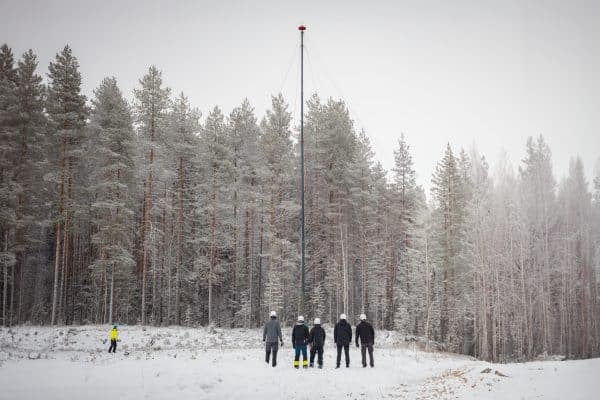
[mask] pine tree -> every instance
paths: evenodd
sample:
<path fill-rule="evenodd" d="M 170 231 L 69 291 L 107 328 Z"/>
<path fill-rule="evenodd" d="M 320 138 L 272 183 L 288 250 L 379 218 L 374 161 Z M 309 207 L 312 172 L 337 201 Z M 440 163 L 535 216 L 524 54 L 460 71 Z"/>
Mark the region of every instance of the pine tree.
<path fill-rule="evenodd" d="M 265 118 L 261 122 L 260 148 L 264 162 L 261 183 L 263 187 L 263 195 L 261 199 L 263 213 L 261 217 L 262 246 L 259 250 L 260 254 L 258 269 L 258 294 L 257 299 L 258 317 L 266 315 L 271 310 L 276 310 L 285 321 L 286 315 L 284 311 L 285 287 L 291 287 L 290 274 L 298 264 L 298 230 L 297 217 L 298 213 L 297 164 L 293 149 L 291 126 L 291 114 L 288 109 L 288 105 L 281 94 L 272 97 L 271 110 L 267 110 Z"/>
<path fill-rule="evenodd" d="M 157 166 L 157 158 L 161 155 L 160 151 L 164 149 L 169 102 L 170 89 L 162 86 L 162 74 L 155 66 L 151 66 L 146 74 L 139 82 L 142 88 L 134 90 L 135 100 L 134 106 L 135 114 L 135 121 L 139 125 L 138 132 L 144 152 L 143 161 L 141 165 L 145 172 L 144 195 L 142 208 L 143 212 L 141 226 L 141 258 L 138 263 L 141 276 L 141 323 L 145 326 L 147 313 L 147 279 L 148 271 L 152 271 L 155 279 L 158 266 L 153 263 L 155 251 L 157 233 L 154 229 L 156 217 L 155 212 L 156 183 L 157 177 L 160 170 Z M 157 310 L 152 309 L 153 316 Z"/>
<path fill-rule="evenodd" d="M 16 204 L 15 213 L 17 226 L 15 232 L 16 261 L 14 275 L 14 301 L 11 301 L 11 316 L 15 316 L 16 322 L 21 321 L 26 286 L 25 275 L 36 274 L 42 275 L 42 268 L 38 268 L 40 260 L 34 260 L 35 252 L 39 249 L 40 237 L 40 228 L 46 226 L 47 210 L 45 199 L 48 192 L 48 188 L 43 179 L 48 162 L 46 154 L 47 143 L 46 130 L 47 121 L 44 112 L 44 97 L 45 89 L 42 83 L 42 77 L 36 73 L 37 65 L 37 56 L 30 50 L 23 54 L 22 59 L 18 61 L 15 116 L 16 126 L 18 130 L 16 153 L 16 161 L 13 171 L 13 177 L 15 184 Z M 40 292 L 38 301 L 45 297 Z"/>
<path fill-rule="evenodd" d="M 233 173 L 233 165 L 227 145 L 226 126 L 222 112 L 217 106 L 208 114 L 200 140 L 200 147 L 201 151 L 198 156 L 198 164 L 201 170 L 195 191 L 197 195 L 196 208 L 195 212 L 202 224 L 197 228 L 197 235 L 194 241 L 198 249 L 194 262 L 198 278 L 198 287 L 203 290 L 205 302 L 202 307 L 205 311 L 203 320 L 209 324 L 213 324 L 215 312 L 219 304 L 215 288 L 223 286 L 223 274 L 229 266 L 232 255 L 233 234 L 233 211 L 230 206 L 233 198 L 231 188 Z"/>
<path fill-rule="evenodd" d="M 258 150 L 259 129 L 254 111 L 246 98 L 240 106 L 235 108 L 229 116 L 228 143 L 232 158 L 233 168 L 233 216 L 234 220 L 233 243 L 233 255 L 231 275 L 230 279 L 233 284 L 230 296 L 231 312 L 234 323 L 238 325 L 249 326 L 249 319 L 252 312 L 251 300 L 254 281 L 254 269 L 256 257 L 254 255 L 254 244 L 257 210 L 260 182 L 258 173 L 260 162 L 260 154 Z"/>
<path fill-rule="evenodd" d="M 558 225 L 560 230 L 560 239 L 555 247 L 559 249 L 558 254 L 562 268 L 561 272 L 552 277 L 554 282 L 553 292 L 558 298 L 560 317 L 559 322 L 561 335 L 559 344 L 561 353 L 573 357 L 591 357 L 597 347 L 598 338 L 596 334 L 598 321 L 591 315 L 597 315 L 597 292 L 595 272 L 593 267 L 594 251 L 592 226 L 588 222 L 593 219 L 592 196 L 588 189 L 588 184 L 585 179 L 581 158 L 571 159 L 569 175 L 562 183 L 559 189 L 558 197 L 559 207 Z"/>
<path fill-rule="evenodd" d="M 397 292 L 393 297 L 394 305 L 392 309 L 395 315 L 395 327 L 403 332 L 411 332 L 414 327 L 416 306 L 411 286 L 416 280 L 414 275 L 419 261 L 419 251 L 416 247 L 417 233 L 417 219 L 420 211 L 420 207 L 416 182 L 416 174 L 413 168 L 413 162 L 403 133 L 398 143 L 398 149 L 394 151 L 394 166 L 392 170 L 394 174 L 393 190 L 396 198 L 393 208 L 395 227 L 395 241 L 398 245 L 397 250 L 397 268 L 395 272 L 394 282 Z"/>
<path fill-rule="evenodd" d="M 328 319 L 333 321 L 336 311 L 333 307 L 334 287 L 337 277 L 329 277 L 334 266 L 328 237 L 326 220 L 327 212 L 326 207 L 328 195 L 324 166 L 327 149 L 322 145 L 323 141 L 325 121 L 325 111 L 318 96 L 314 94 L 307 102 L 305 109 L 304 145 L 305 187 L 305 238 L 306 248 L 305 269 L 312 272 L 308 277 L 307 285 L 311 294 L 310 301 L 313 313 L 323 313 L 322 316 L 328 315 Z M 300 181 L 298 171 L 294 180 L 294 192 L 298 205 L 300 202 Z M 300 280 L 300 273 L 292 273 L 291 282 L 295 283 Z M 292 299 L 296 293 L 288 293 Z M 299 151 L 297 147 L 296 152 L 299 156 Z"/>
<path fill-rule="evenodd" d="M 70 269 L 74 267 L 73 262 L 73 235 L 75 214 L 77 207 L 76 200 L 77 190 L 84 189 L 76 186 L 78 178 L 77 173 L 83 151 L 86 119 L 88 114 L 85 96 L 81 94 L 81 77 L 78 60 L 73 55 L 70 46 L 65 46 L 63 50 L 56 55 L 55 61 L 50 63 L 48 76 L 50 80 L 48 99 L 46 107 L 52 129 L 53 144 L 57 155 L 56 160 L 58 164 L 58 185 L 55 258 L 53 298 L 51 324 L 55 324 L 58 319 L 65 320 L 70 317 L 65 311 L 67 298 L 73 295 L 73 289 L 72 284 L 69 280 Z"/>
<path fill-rule="evenodd" d="M 363 130 L 358 136 L 356 158 L 351 172 L 354 185 L 351 189 L 351 202 L 356 222 L 351 230 L 355 235 L 358 266 L 354 276 L 360 277 L 358 290 L 354 295 L 357 299 L 357 309 L 361 314 L 370 308 L 369 299 L 369 289 L 370 271 L 372 267 L 371 261 L 375 254 L 375 245 L 369 240 L 375 233 L 375 214 L 376 202 L 373 178 L 373 172 L 374 156 L 369 139 Z"/>
<path fill-rule="evenodd" d="M 551 299 L 550 276 L 553 269 L 551 251 L 553 238 L 551 228 L 554 223 L 555 189 L 556 183 L 552 173 L 551 158 L 551 151 L 540 134 L 536 142 L 530 137 L 527 142 L 527 155 L 519 169 L 521 181 L 522 204 L 524 211 L 528 234 L 526 239 L 529 244 L 526 257 L 529 264 L 524 266 L 531 275 L 532 290 L 539 293 L 531 305 L 531 318 L 530 323 L 538 334 L 532 340 L 538 345 L 533 351 L 545 353 L 552 351 L 553 341 L 551 323 Z"/>
<path fill-rule="evenodd" d="M 193 207 L 193 188 L 194 180 L 197 176 L 197 166 L 195 160 L 195 154 L 198 149 L 198 139 L 197 135 L 201 129 L 199 121 L 201 114 L 197 109 L 191 107 L 187 97 L 183 93 L 174 101 L 170 117 L 170 128 L 173 137 L 172 144 L 176 166 L 177 176 L 175 189 L 176 193 L 177 226 L 176 239 L 177 247 L 176 252 L 174 289 L 175 293 L 173 322 L 178 325 L 181 319 L 182 269 L 186 274 L 192 272 L 192 250 L 190 246 L 192 239 L 193 223 L 186 217 L 192 213 Z"/>
<path fill-rule="evenodd" d="M 473 244 L 473 256 L 467 267 L 473 282 L 472 288 L 465 279 L 465 285 L 474 292 L 473 297 L 467 297 L 462 314 L 466 322 L 473 321 L 474 327 L 466 330 L 463 324 L 463 336 L 470 335 L 475 331 L 475 337 L 467 339 L 474 342 L 476 354 L 480 354 L 482 358 L 488 359 L 490 346 L 489 340 L 491 336 L 495 342 L 496 332 L 495 326 L 498 322 L 493 311 L 501 306 L 492 292 L 493 284 L 499 281 L 493 277 L 498 272 L 491 268 L 490 265 L 498 264 L 495 269 L 502 269 L 502 264 L 497 261 L 499 257 L 491 251 L 490 245 L 494 242 L 493 229 L 501 230 L 501 226 L 497 226 L 498 222 L 493 217 L 490 212 L 491 208 L 492 184 L 488 174 L 488 165 L 484 158 L 475 153 L 471 158 L 473 162 L 469 162 L 470 171 L 466 170 L 465 163 L 463 163 L 463 180 L 473 182 L 466 218 L 469 228 L 467 232 L 468 242 Z M 495 349 L 495 343 L 491 346 Z M 469 350 L 464 348 L 460 351 Z"/>
<path fill-rule="evenodd" d="M 127 283 L 131 280 L 135 262 L 132 255 L 131 228 L 133 218 L 132 199 L 129 191 L 133 182 L 134 150 L 135 140 L 129 106 L 123 97 L 115 78 L 105 78 L 94 92 L 95 98 L 92 102 L 93 109 L 91 116 L 90 128 L 95 142 L 91 156 L 95 163 L 94 184 L 91 189 L 95 192 L 94 201 L 91 206 L 93 213 L 96 230 L 92 237 L 92 242 L 97 248 L 96 256 L 91 265 L 97 282 L 101 280 L 108 288 L 108 305 L 106 296 L 103 300 L 102 322 L 112 323 L 119 314 L 115 306 L 123 298 L 118 295 L 127 289 Z"/>
<path fill-rule="evenodd" d="M 369 292 L 369 307 L 366 311 L 378 329 L 389 329 L 392 322 L 390 314 L 390 285 L 388 281 L 395 253 L 395 244 L 390 241 L 393 224 L 393 210 L 394 194 L 387 179 L 387 172 L 379 161 L 373 166 L 372 177 L 375 204 L 374 221 L 374 234 L 369 239 L 375 249 L 370 261 L 367 288 Z"/>
<path fill-rule="evenodd" d="M 463 184 L 457 160 L 448 144 L 442 161 L 438 163 L 432 179 L 432 199 L 434 206 L 432 215 L 433 221 L 434 260 L 437 266 L 436 278 L 441 282 L 441 293 L 435 293 L 441 299 L 440 339 L 443 343 L 449 340 L 453 349 L 458 349 L 459 343 L 463 338 L 457 336 L 458 326 L 460 318 L 459 311 L 461 296 L 465 295 L 459 291 L 459 283 L 467 277 L 462 276 L 464 271 L 461 257 L 465 243 L 464 230 L 464 210 L 465 204 Z"/>
<path fill-rule="evenodd" d="M 14 65 L 14 58 L 10 48 L 5 43 L 0 49 L 0 231 L 2 247 L 0 249 L 0 263 L 2 267 L 2 325 L 8 326 L 10 317 L 8 292 L 10 284 L 14 289 L 14 268 L 16 261 L 14 243 L 14 238 L 17 222 L 17 217 L 16 213 L 17 201 L 14 190 L 15 183 L 12 175 L 16 161 L 15 156 L 18 150 L 18 131 L 16 118 L 17 92 L 17 71 Z M 7 272 L 12 268 L 11 279 Z"/>

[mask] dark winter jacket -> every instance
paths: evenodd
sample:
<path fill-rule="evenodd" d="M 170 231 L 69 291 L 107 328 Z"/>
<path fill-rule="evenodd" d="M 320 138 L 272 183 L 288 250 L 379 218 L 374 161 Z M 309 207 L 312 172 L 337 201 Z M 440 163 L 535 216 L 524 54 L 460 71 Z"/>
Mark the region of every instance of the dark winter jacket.
<path fill-rule="evenodd" d="M 302 324 L 296 324 L 293 329 L 292 334 L 292 342 L 294 346 L 301 345 L 306 345 L 308 342 L 309 332 L 308 328 L 305 324 L 301 323 Z"/>
<path fill-rule="evenodd" d="M 358 345 L 360 339 L 361 344 L 374 344 L 374 330 L 371 324 L 365 321 L 361 321 L 356 327 L 356 344 Z"/>
<path fill-rule="evenodd" d="M 313 346 L 317 347 L 321 347 L 324 346 L 326 335 L 325 330 L 319 325 L 315 325 L 311 330 L 309 336 L 308 342 Z"/>
<path fill-rule="evenodd" d="M 265 324 L 263 332 L 263 341 L 266 341 L 268 343 L 276 343 L 278 340 L 282 342 L 282 335 L 280 325 L 276 318 L 272 317 L 270 321 Z"/>
<path fill-rule="evenodd" d="M 341 320 L 335 325 L 334 332 L 334 342 L 338 345 L 349 345 L 352 340 L 352 330 L 350 324 L 345 320 Z"/>

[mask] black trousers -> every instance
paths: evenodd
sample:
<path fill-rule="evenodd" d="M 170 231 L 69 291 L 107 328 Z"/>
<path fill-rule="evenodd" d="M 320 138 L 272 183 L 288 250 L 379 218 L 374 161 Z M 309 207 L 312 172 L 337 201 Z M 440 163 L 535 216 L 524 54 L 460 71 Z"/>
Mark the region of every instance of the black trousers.
<path fill-rule="evenodd" d="M 117 345 L 117 341 L 115 340 L 111 340 L 111 343 L 108 352 L 111 353 L 111 350 L 114 354 L 116 351 Z"/>
<path fill-rule="evenodd" d="M 314 365 L 314 362 L 315 355 L 316 353 L 318 357 L 317 360 L 318 365 L 321 366 L 323 365 L 323 346 L 312 346 L 310 350 L 310 365 Z"/>
<path fill-rule="evenodd" d="M 266 342 L 266 356 L 265 360 L 267 364 L 269 361 L 271 353 L 272 353 L 273 357 L 272 358 L 272 365 L 274 368 L 277 364 L 277 362 L 278 342 Z"/>
<path fill-rule="evenodd" d="M 337 344 L 337 355 L 336 366 L 340 366 L 342 348 L 344 349 L 346 365 L 348 367 L 350 363 L 349 350 L 349 344 Z"/>
<path fill-rule="evenodd" d="M 361 347 L 362 365 L 365 366 L 367 365 L 366 360 L 366 354 L 367 350 L 368 350 L 370 362 L 370 366 L 372 367 L 374 366 L 373 349 L 373 344 L 371 343 L 361 343 Z"/>

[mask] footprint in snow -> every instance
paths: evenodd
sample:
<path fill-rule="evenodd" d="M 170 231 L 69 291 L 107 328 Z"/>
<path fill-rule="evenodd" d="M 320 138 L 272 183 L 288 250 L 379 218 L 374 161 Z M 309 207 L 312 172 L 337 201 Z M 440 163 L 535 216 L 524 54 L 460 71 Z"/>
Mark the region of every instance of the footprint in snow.
<path fill-rule="evenodd" d="M 206 392 L 210 391 L 213 387 L 212 385 L 208 384 L 202 384 L 201 383 L 200 388 Z"/>

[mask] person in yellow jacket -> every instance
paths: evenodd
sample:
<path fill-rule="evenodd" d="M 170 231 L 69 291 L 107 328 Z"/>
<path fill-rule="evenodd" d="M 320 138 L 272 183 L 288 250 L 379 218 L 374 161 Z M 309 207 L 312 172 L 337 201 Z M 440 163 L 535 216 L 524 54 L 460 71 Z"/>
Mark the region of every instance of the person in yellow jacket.
<path fill-rule="evenodd" d="M 117 341 L 119 341 L 119 339 L 117 325 L 114 325 L 112 330 L 110 332 L 110 341 L 111 343 L 108 352 L 111 353 L 111 349 L 114 354 L 116 351 L 117 345 Z"/>

